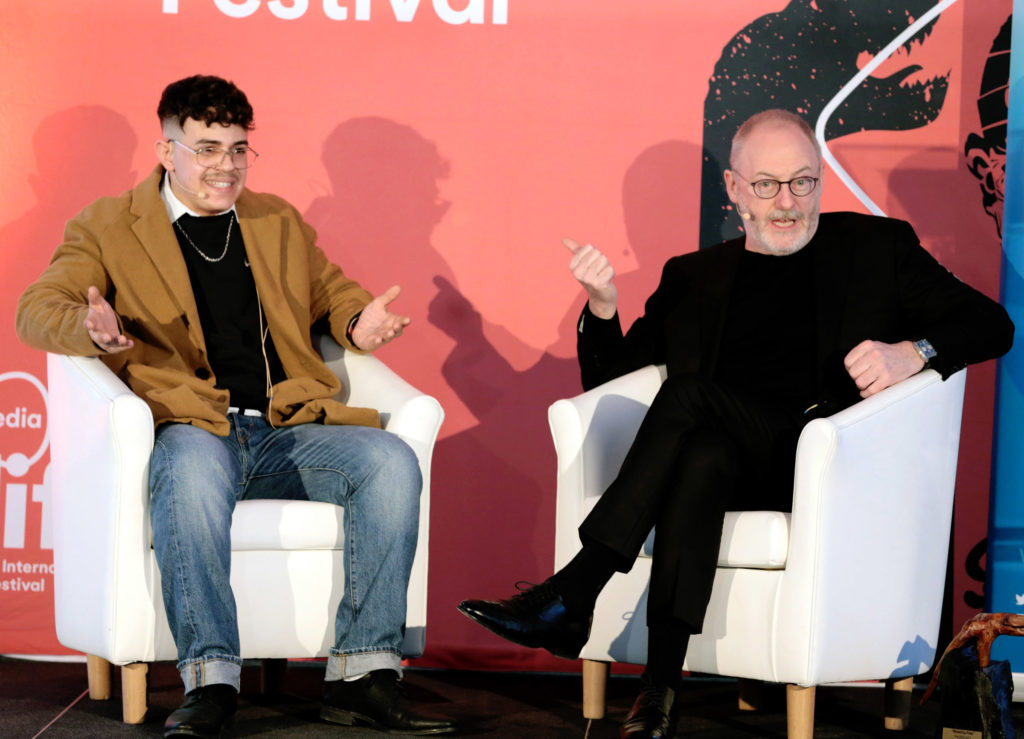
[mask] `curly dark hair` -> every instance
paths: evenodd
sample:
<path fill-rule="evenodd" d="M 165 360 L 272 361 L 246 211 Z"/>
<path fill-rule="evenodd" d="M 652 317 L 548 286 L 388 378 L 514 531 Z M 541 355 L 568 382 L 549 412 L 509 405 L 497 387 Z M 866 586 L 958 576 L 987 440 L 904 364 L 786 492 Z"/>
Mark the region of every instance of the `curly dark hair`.
<path fill-rule="evenodd" d="M 183 127 L 188 117 L 203 122 L 208 126 L 217 123 L 225 125 L 239 125 L 248 130 L 253 129 L 253 110 L 244 93 L 233 83 L 216 76 L 194 75 L 169 84 L 163 91 L 157 110 L 160 121 L 175 120 Z"/>

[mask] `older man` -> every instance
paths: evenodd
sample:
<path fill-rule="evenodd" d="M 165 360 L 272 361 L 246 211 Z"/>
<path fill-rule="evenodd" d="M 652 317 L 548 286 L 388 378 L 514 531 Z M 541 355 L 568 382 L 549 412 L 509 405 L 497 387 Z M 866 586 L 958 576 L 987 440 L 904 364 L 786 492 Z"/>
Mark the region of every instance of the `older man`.
<path fill-rule="evenodd" d="M 1002 355 L 1012 344 L 1013 326 L 1002 307 L 954 277 L 925 252 L 908 223 L 851 213 L 820 213 L 823 165 L 814 133 L 799 116 L 773 109 L 749 118 L 736 133 L 724 184 L 745 224 L 745 237 L 671 259 L 643 314 L 624 336 L 619 324 L 613 266 L 599 250 L 567 239 L 573 274 L 589 295 L 578 324 L 578 354 L 585 389 L 652 363 L 666 363 L 668 377 L 653 403 L 616 478 L 579 529 L 583 547 L 576 559 L 543 583 L 505 601 L 466 600 L 459 608 L 473 620 L 512 641 L 574 659 L 586 641 L 595 599 L 614 571 L 628 571 L 653 526 L 657 526 L 648 604 L 649 650 L 642 690 L 620 731 L 622 737 L 671 737 L 674 729 L 673 705 L 689 636 L 700 632 L 713 581 L 724 512 L 744 508 L 789 510 L 796 440 L 808 420 L 841 409 L 931 366 L 946 377 L 967 364 Z"/>

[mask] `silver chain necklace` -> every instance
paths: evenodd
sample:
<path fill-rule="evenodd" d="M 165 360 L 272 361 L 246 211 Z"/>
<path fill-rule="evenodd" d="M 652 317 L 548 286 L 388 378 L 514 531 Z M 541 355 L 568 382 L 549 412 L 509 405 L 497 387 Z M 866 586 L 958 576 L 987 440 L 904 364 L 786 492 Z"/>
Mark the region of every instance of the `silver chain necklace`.
<path fill-rule="evenodd" d="M 188 242 L 203 259 L 210 263 L 217 263 L 224 259 L 229 248 L 230 238 L 234 221 L 234 214 L 232 211 L 225 241 L 224 249 L 221 255 L 215 258 L 209 256 L 200 249 L 193 241 L 180 223 L 180 219 L 175 221 L 174 224 L 184 236 Z"/>

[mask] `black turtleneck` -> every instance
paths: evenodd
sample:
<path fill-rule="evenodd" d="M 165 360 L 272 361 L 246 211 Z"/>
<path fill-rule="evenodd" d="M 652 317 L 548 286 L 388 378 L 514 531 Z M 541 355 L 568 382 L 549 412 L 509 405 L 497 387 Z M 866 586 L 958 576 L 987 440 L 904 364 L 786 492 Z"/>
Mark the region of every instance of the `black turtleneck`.
<path fill-rule="evenodd" d="M 741 255 L 728 308 L 715 371 L 716 379 L 740 392 L 781 402 L 792 409 L 802 411 L 815 401 L 815 369 L 816 365 L 815 313 L 811 275 L 811 244 L 793 254 L 784 256 L 766 255 L 745 250 Z"/>

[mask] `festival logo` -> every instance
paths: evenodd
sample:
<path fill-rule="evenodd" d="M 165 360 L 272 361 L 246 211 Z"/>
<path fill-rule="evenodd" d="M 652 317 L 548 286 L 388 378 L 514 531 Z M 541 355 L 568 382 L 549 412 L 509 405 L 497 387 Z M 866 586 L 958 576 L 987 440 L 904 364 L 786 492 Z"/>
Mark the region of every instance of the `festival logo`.
<path fill-rule="evenodd" d="M 328 19 L 334 21 L 367 21 L 392 16 L 397 22 L 410 22 L 416 19 L 418 10 L 420 17 L 425 17 L 428 11 L 421 10 L 421 0 L 391 0 L 389 12 L 379 7 L 375 15 L 371 15 L 371 0 L 323 0 L 319 11 Z M 497 25 L 508 24 L 508 0 L 464 0 L 454 3 L 449 0 L 433 0 L 429 4 L 434 15 L 446 24 L 454 25 L 491 23 Z M 266 10 L 275 17 L 284 20 L 294 20 L 303 17 L 308 11 L 317 14 L 318 10 L 310 10 L 310 0 L 266 0 Z M 245 18 L 259 12 L 263 3 L 259 0 L 214 0 L 215 7 L 225 15 L 232 18 Z M 179 0 L 162 0 L 162 13 L 167 14 L 179 14 Z"/>
<path fill-rule="evenodd" d="M 53 549 L 48 522 L 50 495 L 45 473 L 37 468 L 48 447 L 47 404 L 47 389 L 37 377 L 25 372 L 13 371 L 0 374 L 0 485 L 3 491 L 2 541 L 4 552 L 3 572 L 7 572 L 8 559 L 18 556 L 18 550 L 32 550 Z"/>

